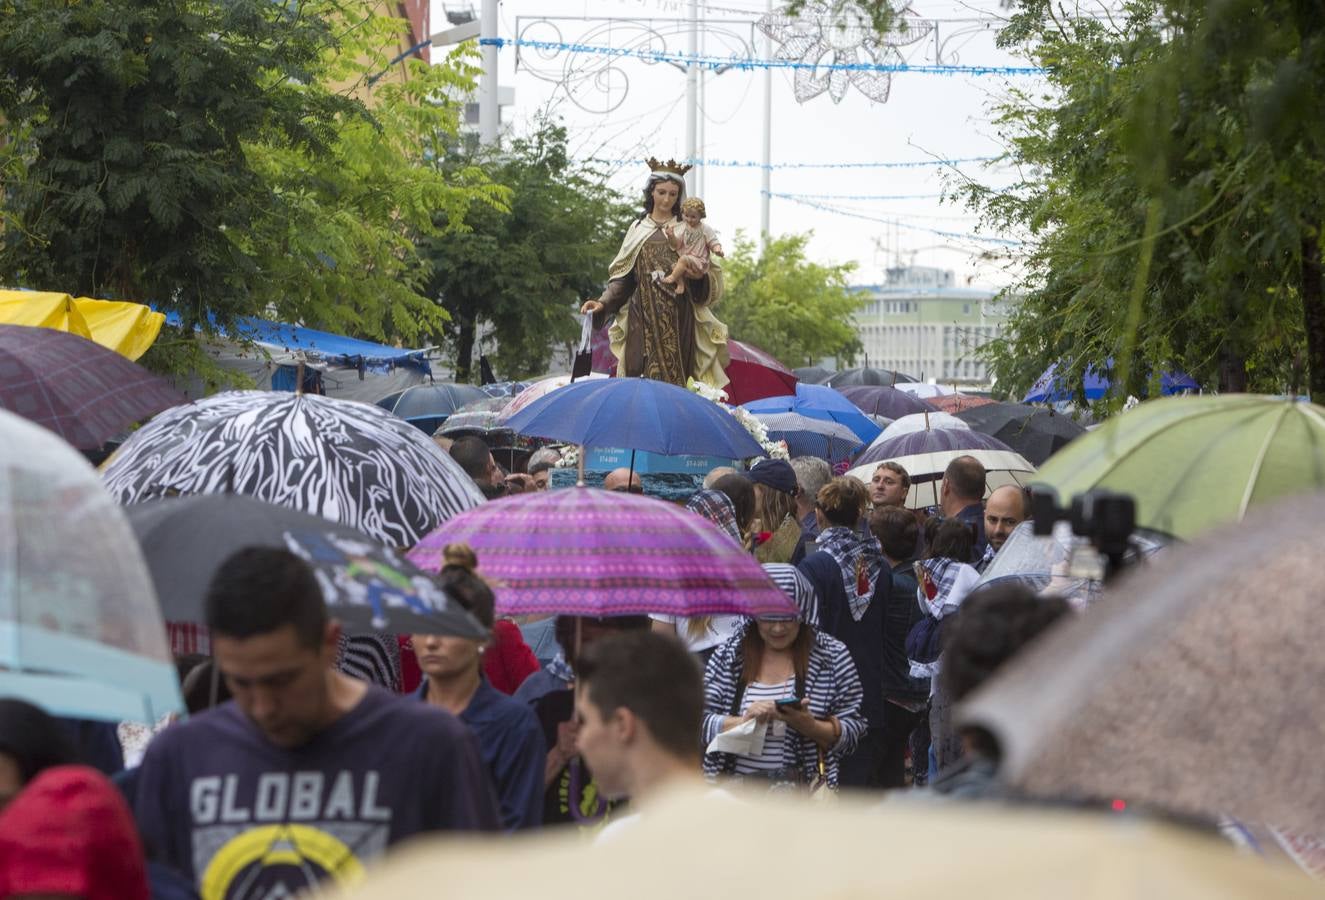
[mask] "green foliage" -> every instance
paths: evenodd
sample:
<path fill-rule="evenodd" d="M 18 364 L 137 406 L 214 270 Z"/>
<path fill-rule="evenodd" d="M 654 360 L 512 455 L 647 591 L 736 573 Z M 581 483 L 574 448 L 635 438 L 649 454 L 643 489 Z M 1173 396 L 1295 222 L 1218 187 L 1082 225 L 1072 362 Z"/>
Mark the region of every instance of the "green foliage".
<path fill-rule="evenodd" d="M 1053 361 L 1065 362 L 1069 379 L 1078 382 L 1086 367 L 1116 360 L 1114 374 L 1129 393 L 1140 394 L 1168 367 L 1184 369 L 1208 387 L 1284 391 L 1300 386 L 1304 329 L 1302 241 L 1320 225 L 1324 117 L 1319 93 L 1303 90 L 1303 68 L 1320 76 L 1325 39 L 1319 16 L 1294 15 L 1295 0 L 1265 4 L 1241 0 L 1131 0 L 1114 19 L 1064 18 L 1050 0 L 1025 0 L 999 39 L 1004 46 L 1023 49 L 1050 72 L 1044 86 L 1016 91 L 998 109 L 998 121 L 1020 179 L 999 193 L 969 182 L 958 189 L 994 229 L 1029 235 L 1025 253 L 1016 258 L 1022 278 L 1007 292 L 1018 298 L 1008 337 L 988 348 L 1000 388 L 1016 395 Z"/>
<path fill-rule="evenodd" d="M 897 27 L 899 10 L 904 8 L 905 4 L 898 4 L 893 0 L 827 0 L 827 10 L 839 20 L 848 20 L 856 16 L 878 34 L 886 34 Z M 809 0 L 789 0 L 786 7 L 786 14 L 793 16 L 802 14 Z"/>
<path fill-rule="evenodd" d="M 851 290 L 846 282 L 855 264 L 829 265 L 814 262 L 805 257 L 809 234 L 791 234 L 770 238 L 761 254 L 753 243 L 739 231 L 723 265 L 727 292 L 715 312 L 728 326 L 732 339 L 752 343 L 790 366 L 809 364 L 832 355 L 849 364 L 861 349 L 851 318 L 863 305 L 865 297 Z"/>
<path fill-rule="evenodd" d="M 565 127 L 542 121 L 531 135 L 511 141 L 507 151 L 496 157 L 453 155 L 440 162 L 439 172 L 447 177 L 481 166 L 509 197 L 509 208 L 475 208 L 466 216 L 464 230 L 456 231 L 446 210 L 437 215 L 438 225 L 447 233 L 423 239 L 420 250 L 433 266 L 426 290 L 452 318 L 445 334 L 456 355 L 457 380 L 468 380 L 478 334 L 489 328 L 498 348 L 490 357 L 500 378 L 517 379 L 547 372 L 555 341 L 571 343 L 579 336 L 576 314 L 582 300 L 598 295 L 626 228 L 638 212 L 609 187 L 599 172 L 572 162 L 567 155 Z"/>
<path fill-rule="evenodd" d="M 427 153 L 458 131 L 457 106 L 443 98 L 471 88 L 473 69 L 458 55 L 438 67 L 407 61 L 408 81 L 389 76 L 369 91 L 369 77 L 388 69 L 404 23 L 386 16 L 379 0 L 257 0 L 132 2 L 128 0 L 0 0 L 0 111 L 10 138 L 0 148 L 3 207 L 0 283 L 141 301 L 181 313 L 187 333 L 212 318 L 222 327 L 242 315 L 270 315 L 367 338 L 413 340 L 441 326 L 446 314 L 422 292 L 428 267 L 415 251 L 415 236 L 435 232 L 434 213 L 443 210 L 448 228 L 459 230 L 470 206 L 501 204 L 502 193 L 473 168 L 442 175 L 426 162 Z M 162 357 L 185 365 L 187 352 Z"/>

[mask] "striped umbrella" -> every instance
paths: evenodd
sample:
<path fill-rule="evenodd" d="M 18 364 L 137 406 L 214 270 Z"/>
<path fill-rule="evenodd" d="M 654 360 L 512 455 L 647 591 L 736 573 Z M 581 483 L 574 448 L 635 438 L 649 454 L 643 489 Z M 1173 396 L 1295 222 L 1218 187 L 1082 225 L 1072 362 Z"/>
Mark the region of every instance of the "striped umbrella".
<path fill-rule="evenodd" d="M 599 617 L 656 613 L 680 616 L 721 615 L 792 615 L 797 610 L 749 553 L 708 520 L 679 506 L 647 496 L 580 487 L 518 495 L 493 501 L 452 518 L 426 537 L 406 556 L 423 570 L 438 572 L 447 543 L 467 542 L 477 553 L 482 573 L 494 583 L 498 613 L 506 615 L 561 614 Z"/>
<path fill-rule="evenodd" d="M 847 426 L 864 442 L 874 440 L 880 433 L 879 428 L 861 410 L 831 387 L 802 383 L 797 384 L 794 395 L 763 398 L 743 405 L 745 409 L 754 414 L 793 412 L 812 418 L 840 423 Z"/>
<path fill-rule="evenodd" d="M 785 441 L 791 456 L 811 456 L 835 462 L 848 458 L 865 443 L 849 428 L 837 422 L 815 419 L 793 412 L 753 414 L 766 427 L 770 439 Z"/>

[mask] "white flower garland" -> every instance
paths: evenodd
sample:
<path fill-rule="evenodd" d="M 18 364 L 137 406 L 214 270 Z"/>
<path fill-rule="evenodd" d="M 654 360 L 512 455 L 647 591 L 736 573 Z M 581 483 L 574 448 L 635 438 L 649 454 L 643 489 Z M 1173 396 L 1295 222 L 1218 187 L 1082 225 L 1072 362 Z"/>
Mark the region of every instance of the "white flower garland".
<path fill-rule="evenodd" d="M 786 443 L 782 441 L 772 441 L 764 424 L 749 412 L 740 406 L 732 406 L 727 403 L 727 392 L 691 378 L 687 382 L 687 388 L 698 395 L 715 403 L 734 417 L 760 445 L 769 458 L 788 460 L 790 456 Z"/>

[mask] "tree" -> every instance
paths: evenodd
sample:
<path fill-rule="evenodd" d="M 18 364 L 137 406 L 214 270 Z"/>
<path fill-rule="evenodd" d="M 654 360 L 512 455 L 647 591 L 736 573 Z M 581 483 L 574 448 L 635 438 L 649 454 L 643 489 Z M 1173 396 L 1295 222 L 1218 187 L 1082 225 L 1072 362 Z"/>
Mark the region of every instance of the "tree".
<path fill-rule="evenodd" d="M 503 378 L 517 379 L 546 372 L 555 342 L 569 342 L 577 336 L 576 313 L 581 302 L 600 293 L 608 268 L 637 209 L 607 186 L 603 175 L 568 159 L 565 127 L 541 121 L 531 135 L 511 141 L 508 152 L 495 157 L 454 155 L 441 161 L 439 171 L 449 173 L 482 164 L 492 180 L 510 193 L 509 209 L 476 208 L 466 217 L 464 231 L 423 239 L 420 250 L 433 266 L 426 290 L 451 317 L 446 333 L 455 351 L 457 380 L 469 380 L 478 334 L 489 327 L 497 345 L 492 361 Z M 438 216 L 439 229 L 451 226 L 445 211 Z"/>
<path fill-rule="evenodd" d="M 1207 4 L 1182 0 L 1132 0 L 1119 16 L 1066 18 L 1049 0 L 1025 0 L 998 39 L 1003 46 L 1022 48 L 1049 71 L 1045 88 L 1015 91 L 998 109 L 998 123 L 1021 178 L 1002 192 L 967 183 L 958 189 L 984 215 L 986 225 L 1027 235 L 1026 249 L 1014 259 L 1023 275 L 1008 293 L 1018 298 L 1008 336 L 988 348 L 1000 386 L 1017 394 L 1052 362 L 1060 362 L 1069 383 L 1079 383 L 1086 367 L 1108 368 L 1127 393 L 1140 394 L 1170 366 L 1186 370 L 1204 384 L 1224 390 L 1295 390 L 1300 379 L 1309 281 L 1303 277 L 1304 260 L 1319 260 L 1319 251 L 1303 253 L 1303 241 L 1320 226 L 1321 142 L 1303 132 L 1322 129 L 1320 100 L 1301 91 L 1302 70 L 1320 73 L 1320 25 L 1290 0 L 1266 5 L 1235 0 Z M 1267 128 L 1267 113 L 1276 108 L 1280 135 Z M 1298 87 L 1275 90 L 1286 69 Z"/>
<path fill-rule="evenodd" d="M 739 231 L 723 264 L 726 292 L 715 312 L 728 326 L 732 339 L 748 341 L 790 365 L 808 364 L 831 355 L 851 361 L 862 348 L 851 318 L 864 302 L 864 297 L 848 287 L 847 279 L 855 264 L 826 265 L 808 260 L 805 253 L 810 234 L 792 234 L 769 238 L 763 252 L 758 254 L 754 243 Z"/>
<path fill-rule="evenodd" d="M 371 110 L 360 98 L 367 76 L 385 68 L 397 25 L 377 14 L 373 0 L 307 0 L 291 4 L 257 0 L 168 0 L 164 2 L 0 0 L 0 111 L 11 137 L 0 149 L 4 212 L 0 280 L 20 285 L 137 300 L 180 313 L 188 337 L 196 325 L 228 325 L 239 315 L 270 314 L 368 337 L 410 339 L 443 323 L 445 313 L 419 292 L 427 268 L 414 251 L 414 234 L 434 230 L 434 211 L 444 209 L 449 228 L 460 228 L 469 205 L 500 203 L 501 197 L 474 168 L 445 178 L 425 163 L 425 154 L 458 129 L 456 104 L 441 101 L 445 89 L 469 86 L 472 71 L 459 56 L 440 67 L 410 60 L 410 81 L 378 87 Z"/>

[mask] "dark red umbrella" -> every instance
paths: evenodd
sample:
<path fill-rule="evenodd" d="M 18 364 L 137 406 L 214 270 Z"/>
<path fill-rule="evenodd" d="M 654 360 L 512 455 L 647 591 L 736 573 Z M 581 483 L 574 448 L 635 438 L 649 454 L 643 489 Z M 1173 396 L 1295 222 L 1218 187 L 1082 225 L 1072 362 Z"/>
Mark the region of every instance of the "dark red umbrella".
<path fill-rule="evenodd" d="M 730 361 L 725 370 L 731 382 L 724 388 L 728 394 L 728 402 L 734 405 L 740 405 L 754 400 L 794 394 L 798 380 L 794 373 L 769 354 L 754 346 L 729 339 L 728 350 Z"/>
<path fill-rule="evenodd" d="M 53 431 L 77 449 L 93 450 L 128 426 L 168 408 L 189 402 L 187 397 L 165 381 L 126 358 L 81 336 L 53 329 L 0 324 L 0 406 Z"/>

